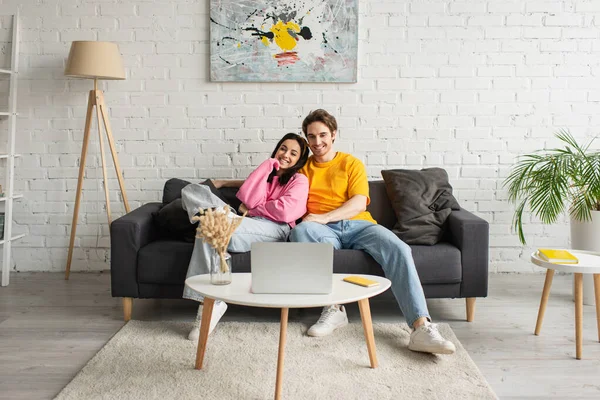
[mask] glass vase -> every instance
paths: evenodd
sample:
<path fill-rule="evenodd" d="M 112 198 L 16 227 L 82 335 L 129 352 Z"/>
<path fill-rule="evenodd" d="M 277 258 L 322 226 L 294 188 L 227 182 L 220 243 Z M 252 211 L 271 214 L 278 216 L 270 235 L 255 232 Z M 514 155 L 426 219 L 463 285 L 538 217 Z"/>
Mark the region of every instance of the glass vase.
<path fill-rule="evenodd" d="M 232 279 L 231 256 L 228 252 L 221 253 L 214 251 L 211 259 L 210 274 L 210 279 L 212 284 L 217 285 L 227 285 L 231 283 Z"/>

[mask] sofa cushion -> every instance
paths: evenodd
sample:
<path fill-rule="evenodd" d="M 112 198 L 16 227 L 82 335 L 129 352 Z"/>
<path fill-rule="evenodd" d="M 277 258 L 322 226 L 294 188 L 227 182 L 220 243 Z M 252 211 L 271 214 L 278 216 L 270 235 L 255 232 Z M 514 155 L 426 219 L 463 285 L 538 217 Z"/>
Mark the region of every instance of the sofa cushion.
<path fill-rule="evenodd" d="M 180 285 L 185 281 L 188 266 L 191 259 L 194 244 L 175 240 L 157 240 L 141 248 L 138 253 L 138 258 L 137 279 L 139 283 L 148 283 Z"/>
<path fill-rule="evenodd" d="M 396 222 L 396 216 L 389 199 L 387 195 L 385 183 L 382 179 L 377 181 L 369 181 L 369 187 L 370 203 L 367 207 L 367 211 L 369 211 L 378 224 L 383 226 L 391 230 Z"/>
<path fill-rule="evenodd" d="M 182 284 L 185 280 L 193 246 L 192 244 L 177 241 L 161 240 L 150 243 L 139 251 L 138 262 L 138 279 L 139 283 L 158 284 Z M 458 248 L 445 242 L 440 242 L 435 247 L 427 246 L 411 246 L 412 252 L 420 279 L 422 284 L 443 284 L 460 283 L 462 279 L 461 254 Z M 334 273 L 342 273 L 383 275 L 383 271 L 371 256 L 360 250 L 334 250 Z M 232 272 L 250 272 L 250 252 L 243 253 L 232 253 Z"/>
<path fill-rule="evenodd" d="M 419 277 L 422 284 L 436 284 L 459 283 L 462 279 L 462 275 L 461 254 L 459 249 L 449 243 L 441 242 L 434 247 L 428 246 L 411 246 L 413 256 Z M 334 273 L 368 274 L 373 275 L 384 275 L 382 269 L 370 255 L 360 250 L 334 250 Z M 440 269 L 440 265 L 445 266 Z"/>
<path fill-rule="evenodd" d="M 452 209 L 459 210 L 460 206 L 452 194 L 452 188 L 449 183 L 446 171 L 440 168 L 427 168 L 419 171 L 399 169 L 382 171 L 387 193 L 396 215 L 397 221 L 392 230 L 398 237 L 408 244 L 433 245 L 440 241 L 444 234 L 444 224 Z"/>
<path fill-rule="evenodd" d="M 423 245 L 411 245 L 413 258 L 422 284 L 441 284 L 458 283 L 462 282 L 462 255 L 460 250 L 453 245 L 447 242 L 438 242 L 435 246 Z"/>

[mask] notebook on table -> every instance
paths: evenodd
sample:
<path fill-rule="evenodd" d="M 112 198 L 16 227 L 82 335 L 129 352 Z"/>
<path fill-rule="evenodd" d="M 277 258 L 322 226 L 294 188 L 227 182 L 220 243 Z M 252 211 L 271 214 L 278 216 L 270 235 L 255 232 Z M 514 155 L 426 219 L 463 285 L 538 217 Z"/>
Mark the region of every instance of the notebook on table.
<path fill-rule="evenodd" d="M 561 250 L 540 248 L 538 250 L 538 254 L 540 258 L 551 263 L 562 264 L 578 264 L 578 259 L 573 254 L 566 250 Z"/>
<path fill-rule="evenodd" d="M 328 294 L 332 292 L 333 272 L 333 245 L 326 243 L 261 242 L 252 244 L 251 251 L 251 266 L 252 292 L 264 294 Z"/>

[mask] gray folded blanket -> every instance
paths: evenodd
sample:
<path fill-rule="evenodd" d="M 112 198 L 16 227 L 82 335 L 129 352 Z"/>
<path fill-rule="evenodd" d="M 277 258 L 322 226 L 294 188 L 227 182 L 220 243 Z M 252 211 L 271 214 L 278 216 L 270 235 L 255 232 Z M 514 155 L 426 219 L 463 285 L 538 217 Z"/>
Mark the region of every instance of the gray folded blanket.
<path fill-rule="evenodd" d="M 209 187 L 205 185 L 192 183 L 184 187 L 181 192 L 182 202 L 182 207 L 188 214 L 190 222 L 193 223 L 192 218 L 197 214 L 200 209 L 204 209 L 217 207 L 221 207 L 221 208 L 227 204 L 214 194 L 211 191 Z"/>

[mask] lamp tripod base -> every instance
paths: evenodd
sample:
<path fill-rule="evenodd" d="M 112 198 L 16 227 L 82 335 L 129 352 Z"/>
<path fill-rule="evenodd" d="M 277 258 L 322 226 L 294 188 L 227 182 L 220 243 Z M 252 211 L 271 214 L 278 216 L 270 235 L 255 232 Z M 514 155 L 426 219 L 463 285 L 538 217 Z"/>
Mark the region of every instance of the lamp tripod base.
<path fill-rule="evenodd" d="M 83 184 L 86 159 L 89 141 L 92 116 L 95 107 L 98 123 L 98 129 L 100 149 L 102 164 L 104 188 L 108 223 L 110 227 L 111 221 L 111 215 L 106 163 L 104 153 L 104 142 L 102 133 L 101 122 L 103 123 L 110 149 L 122 197 L 126 212 L 130 210 L 115 146 L 102 91 L 97 89 L 97 80 L 94 80 L 94 89 L 89 92 L 84 135 L 79 170 L 77 189 L 72 222 L 68 255 L 65 274 L 65 280 L 69 279 L 70 270 L 72 259 L 77 224 Z"/>

